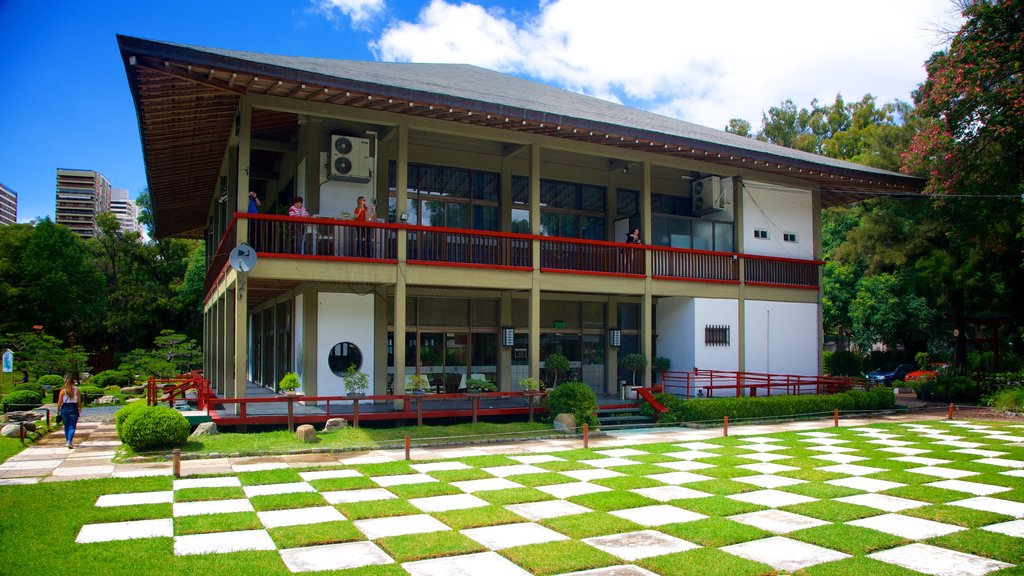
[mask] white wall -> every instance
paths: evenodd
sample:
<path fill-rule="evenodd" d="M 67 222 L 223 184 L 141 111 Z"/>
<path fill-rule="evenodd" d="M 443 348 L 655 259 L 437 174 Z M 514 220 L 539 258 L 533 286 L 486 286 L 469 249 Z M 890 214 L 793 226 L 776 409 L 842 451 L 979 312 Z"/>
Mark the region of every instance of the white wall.
<path fill-rule="evenodd" d="M 714 370 L 735 371 L 739 369 L 738 342 L 739 337 L 738 322 L 738 300 L 727 299 L 695 298 L 694 303 L 694 366 L 703 370 Z M 705 327 L 711 325 L 729 325 L 730 342 L 729 346 L 709 346 L 705 344 Z"/>
<path fill-rule="evenodd" d="M 671 371 L 691 371 L 695 368 L 733 371 L 738 370 L 738 301 L 729 299 L 673 297 L 669 298 L 659 298 L 657 302 L 658 355 L 671 359 Z M 706 346 L 705 341 L 705 327 L 709 325 L 726 325 L 730 327 L 730 346 Z"/>
<path fill-rule="evenodd" d="M 747 371 L 779 374 L 810 375 L 819 375 L 818 350 L 818 328 L 817 305 L 812 303 L 791 303 L 767 301 L 746 301 L 745 312 L 746 343 L 745 354 L 745 367 Z"/>
<path fill-rule="evenodd" d="M 289 369 L 297 373 L 301 383 L 303 380 L 303 364 L 302 360 L 304 352 L 303 333 L 303 314 L 304 298 L 302 294 L 295 295 L 293 314 L 293 343 L 292 358 L 293 366 Z M 304 391 L 304 385 L 299 389 Z"/>
<path fill-rule="evenodd" d="M 770 256 L 803 259 L 812 259 L 814 253 L 812 195 L 809 190 L 791 189 L 764 183 L 743 180 L 743 244 L 746 253 Z M 768 230 L 769 239 L 759 239 L 754 237 L 754 229 Z M 796 233 L 797 243 L 784 242 L 784 233 Z"/>
<path fill-rule="evenodd" d="M 328 293 L 318 293 L 317 356 L 317 374 L 318 396 L 340 396 L 346 394 L 341 377 L 332 373 L 328 364 L 328 355 L 332 347 L 341 342 L 350 342 L 356 345 L 362 353 L 363 361 L 361 371 L 369 375 L 371 384 L 374 379 L 373 363 L 374 353 L 374 309 L 375 303 L 373 294 L 364 295 Z M 364 391 L 371 394 L 372 389 Z"/>
<path fill-rule="evenodd" d="M 365 196 L 369 205 L 374 199 L 374 184 L 376 177 L 375 172 L 369 183 L 362 183 L 328 180 L 328 166 L 329 158 L 327 152 L 320 152 L 320 164 L 321 184 L 319 188 L 319 202 L 318 215 L 330 218 L 341 218 L 345 212 L 350 219 L 357 205 L 358 196 Z M 378 209 L 378 218 L 387 217 L 386 208 L 383 213 Z"/>

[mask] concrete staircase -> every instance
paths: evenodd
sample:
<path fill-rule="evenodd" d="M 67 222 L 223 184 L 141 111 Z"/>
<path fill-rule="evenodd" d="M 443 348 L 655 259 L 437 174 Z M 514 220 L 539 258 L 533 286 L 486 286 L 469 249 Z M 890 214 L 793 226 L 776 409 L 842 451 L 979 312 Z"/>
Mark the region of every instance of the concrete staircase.
<path fill-rule="evenodd" d="M 596 414 L 601 423 L 602 428 L 612 431 L 625 428 L 646 428 L 653 427 L 655 422 L 653 418 L 643 415 L 639 407 L 624 407 L 620 408 L 604 408 L 596 410 Z"/>

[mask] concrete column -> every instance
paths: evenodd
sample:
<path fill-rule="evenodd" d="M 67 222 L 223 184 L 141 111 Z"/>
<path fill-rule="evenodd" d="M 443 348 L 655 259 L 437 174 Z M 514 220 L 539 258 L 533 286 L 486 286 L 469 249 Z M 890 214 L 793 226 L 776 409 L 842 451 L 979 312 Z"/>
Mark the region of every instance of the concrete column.
<path fill-rule="evenodd" d="M 234 293 L 235 297 L 232 302 L 233 314 L 232 321 L 234 360 L 232 368 L 236 397 L 242 398 L 246 397 L 248 376 L 248 333 L 247 279 L 245 273 L 241 273 L 236 276 Z"/>
<path fill-rule="evenodd" d="M 223 377 L 226 396 L 232 398 L 238 397 L 238 390 L 235 379 L 235 366 L 234 361 L 236 352 L 235 329 L 235 284 L 224 291 L 223 300 L 223 311 L 224 333 L 223 342 L 224 356 L 222 362 Z M 244 386 L 241 392 L 244 396 Z"/>
<path fill-rule="evenodd" d="M 319 293 L 316 286 L 308 286 L 303 290 L 302 323 L 302 332 L 300 336 L 302 340 L 303 358 L 296 358 L 296 364 L 302 363 L 302 383 L 304 395 L 315 396 L 319 394 L 317 362 L 319 353 L 318 326 Z"/>
<path fill-rule="evenodd" d="M 312 214 L 320 214 L 321 158 L 321 152 L 328 150 L 323 143 L 325 139 L 323 135 L 323 124 L 322 119 L 318 117 L 306 116 L 300 131 L 299 156 L 305 159 L 304 172 L 305 190 L 297 190 L 297 194 L 303 196 L 306 209 Z M 340 217 L 340 214 L 330 214 L 331 217 Z"/>
<path fill-rule="evenodd" d="M 397 273 L 395 287 L 394 316 L 394 393 L 399 394 L 405 393 L 406 348 L 405 350 L 407 321 L 406 312 L 407 286 L 406 285 L 407 237 L 404 230 L 399 230 L 397 238 Z M 400 222 L 401 216 L 406 210 L 408 181 L 409 135 L 408 125 L 404 123 L 398 125 L 397 144 L 396 179 L 396 219 Z M 403 401 L 395 401 L 396 408 L 403 408 Z"/>
<path fill-rule="evenodd" d="M 532 282 L 529 299 L 528 347 L 529 369 L 530 376 L 540 380 L 540 269 L 541 265 L 540 242 L 535 239 L 531 244 L 533 265 Z M 540 220 L 540 155 L 541 149 L 538 144 L 531 144 L 529 151 L 529 178 L 530 226 L 532 234 L 539 235 L 541 231 Z"/>
<path fill-rule="evenodd" d="M 819 261 L 823 259 L 821 231 L 821 195 L 820 190 L 815 190 L 812 194 L 812 228 L 813 250 L 814 259 Z M 816 302 L 818 335 L 817 358 L 817 374 L 822 374 L 824 336 L 822 299 L 823 295 L 823 266 L 818 266 L 818 286 Z"/>
<path fill-rule="evenodd" d="M 738 358 L 737 362 L 738 372 L 746 371 L 745 362 L 746 337 L 745 314 L 746 291 L 745 276 L 745 262 L 744 258 L 738 258 L 738 278 L 740 282 L 738 288 L 738 313 L 736 341 Z M 745 245 L 746 237 L 744 231 L 744 220 L 743 216 L 745 196 L 744 188 L 741 180 L 734 180 L 734 207 L 734 253 L 739 254 L 745 253 Z"/>
<path fill-rule="evenodd" d="M 499 301 L 498 367 L 498 372 L 497 376 L 499 389 L 502 391 L 511 391 L 516 390 L 516 383 L 512 376 L 512 360 L 513 348 L 503 346 L 501 342 L 501 328 L 513 326 L 511 310 L 511 294 L 508 292 L 502 292 Z"/>
<path fill-rule="evenodd" d="M 248 98 L 242 96 L 239 107 L 239 130 L 238 153 L 236 172 L 236 180 L 237 184 L 234 195 L 229 193 L 228 220 L 232 219 L 234 212 L 246 212 L 248 205 L 248 195 L 250 188 L 249 174 L 251 149 L 251 127 L 252 105 Z M 235 236 L 237 245 L 248 241 L 248 222 L 245 218 L 237 220 Z"/>
<path fill-rule="evenodd" d="M 501 167 L 500 184 L 499 211 L 500 215 L 499 230 L 507 232 L 512 230 L 512 218 L 511 213 L 512 207 L 512 159 L 506 154 L 502 159 Z"/>
<path fill-rule="evenodd" d="M 651 377 L 653 354 L 653 306 L 652 253 L 648 250 L 644 250 L 645 272 L 644 292 L 642 297 L 641 312 L 640 353 L 644 355 L 648 366 L 642 373 L 642 385 L 649 387 L 652 381 Z M 645 160 L 642 164 L 642 189 L 640 197 L 641 209 L 641 231 L 644 245 L 650 245 L 652 236 L 652 221 L 651 200 L 652 194 L 651 163 Z"/>
<path fill-rule="evenodd" d="M 373 312 L 374 320 L 374 332 L 373 336 L 374 346 L 373 370 L 374 378 L 371 387 L 370 394 L 385 394 L 387 381 L 387 321 L 386 298 L 384 289 L 379 289 L 374 292 L 374 308 Z"/>
<path fill-rule="evenodd" d="M 605 387 L 606 394 L 615 395 L 618 393 L 617 371 L 618 366 L 619 350 L 617 347 L 612 347 L 606 336 L 606 364 Z M 610 329 L 618 327 L 618 299 L 613 296 L 608 299 L 606 306 L 606 328 Z"/>

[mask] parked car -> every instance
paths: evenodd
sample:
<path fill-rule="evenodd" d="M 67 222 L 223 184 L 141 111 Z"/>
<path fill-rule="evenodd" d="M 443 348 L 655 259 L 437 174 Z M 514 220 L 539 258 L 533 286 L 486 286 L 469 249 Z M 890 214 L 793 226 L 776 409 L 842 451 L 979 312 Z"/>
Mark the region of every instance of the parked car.
<path fill-rule="evenodd" d="M 903 381 L 910 372 L 914 371 L 914 366 L 910 364 L 904 364 L 890 363 L 866 374 L 866 379 L 887 385 L 891 385 L 895 381 Z"/>
<path fill-rule="evenodd" d="M 904 379 L 905 382 L 922 381 L 928 381 L 938 376 L 939 372 L 936 370 L 916 370 L 908 373 Z"/>

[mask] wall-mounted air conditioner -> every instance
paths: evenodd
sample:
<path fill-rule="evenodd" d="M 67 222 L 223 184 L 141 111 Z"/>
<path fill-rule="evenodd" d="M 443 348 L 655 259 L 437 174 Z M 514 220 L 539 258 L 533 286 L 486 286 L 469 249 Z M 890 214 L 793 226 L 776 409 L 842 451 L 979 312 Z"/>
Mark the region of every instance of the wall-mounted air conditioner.
<path fill-rule="evenodd" d="M 725 210 L 731 202 L 733 190 L 733 178 L 721 178 L 717 176 L 709 176 L 695 181 L 692 185 L 691 192 L 693 213 L 699 215 L 705 214 L 715 211 Z"/>
<path fill-rule="evenodd" d="M 367 138 L 362 138 L 338 135 L 331 135 L 329 174 L 330 180 L 364 183 L 370 182 L 372 178 L 373 164 L 373 157 L 371 151 L 371 141 Z"/>

